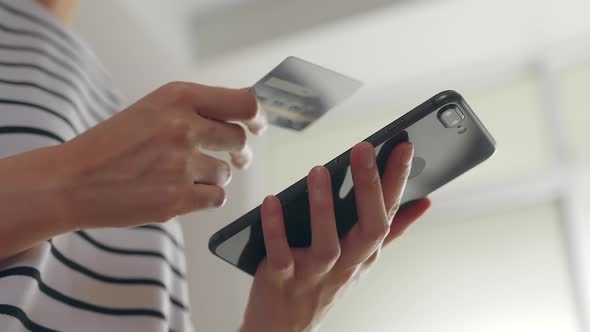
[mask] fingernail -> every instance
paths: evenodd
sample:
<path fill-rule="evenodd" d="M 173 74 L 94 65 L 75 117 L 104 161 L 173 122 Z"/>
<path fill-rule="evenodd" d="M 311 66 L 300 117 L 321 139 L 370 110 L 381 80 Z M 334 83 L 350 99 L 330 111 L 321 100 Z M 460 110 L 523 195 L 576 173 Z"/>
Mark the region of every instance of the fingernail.
<path fill-rule="evenodd" d="M 414 152 L 413 145 L 413 144 L 408 142 L 402 147 L 402 151 L 400 157 L 400 163 L 405 166 L 410 166 L 412 162 Z"/>
<path fill-rule="evenodd" d="M 211 207 L 216 208 L 218 208 L 224 206 L 226 202 L 227 198 L 224 190 L 222 189 L 221 188 L 220 193 L 216 199 L 211 201 Z"/>
<path fill-rule="evenodd" d="M 222 174 L 219 175 L 219 178 L 217 182 L 221 187 L 226 187 L 231 181 L 232 177 L 232 173 L 230 165 L 224 164 Z"/>
<path fill-rule="evenodd" d="M 271 204 L 271 202 L 273 198 L 273 196 L 271 195 L 269 195 L 264 198 L 263 203 L 264 206 L 269 206 L 267 205 Z"/>
<path fill-rule="evenodd" d="M 251 124 L 252 128 L 253 134 L 258 136 L 262 135 L 266 131 L 268 127 L 268 123 L 265 116 L 261 115 L 262 116 L 257 117 L 254 123 Z"/>
<path fill-rule="evenodd" d="M 239 153 L 232 153 L 232 161 L 234 162 L 235 166 L 241 169 L 247 168 L 249 165 L 253 158 L 253 152 L 251 148 L 247 145 L 246 145 L 243 150 Z"/>
<path fill-rule="evenodd" d="M 280 206 L 276 206 L 278 205 L 274 202 L 278 199 L 276 197 L 272 195 L 267 195 L 263 201 L 263 205 L 267 215 L 268 217 L 269 213 L 271 217 L 275 216 L 280 213 Z"/>
<path fill-rule="evenodd" d="M 363 147 L 361 151 L 361 157 L 363 164 L 364 167 L 368 169 L 372 169 L 375 165 L 375 159 L 374 148 L 371 144 L 371 146 L 367 145 L 367 146 Z"/>

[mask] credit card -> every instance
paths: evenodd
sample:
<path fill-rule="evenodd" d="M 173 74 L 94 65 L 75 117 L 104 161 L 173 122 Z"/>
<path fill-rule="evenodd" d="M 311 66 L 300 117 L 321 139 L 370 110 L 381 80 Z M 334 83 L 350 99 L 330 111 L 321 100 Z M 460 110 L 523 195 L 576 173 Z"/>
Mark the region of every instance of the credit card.
<path fill-rule="evenodd" d="M 250 89 L 256 96 L 270 123 L 277 126 L 298 131 L 302 131 L 336 106 L 355 93 L 363 85 L 360 81 L 295 57 L 288 57 L 259 81 Z"/>

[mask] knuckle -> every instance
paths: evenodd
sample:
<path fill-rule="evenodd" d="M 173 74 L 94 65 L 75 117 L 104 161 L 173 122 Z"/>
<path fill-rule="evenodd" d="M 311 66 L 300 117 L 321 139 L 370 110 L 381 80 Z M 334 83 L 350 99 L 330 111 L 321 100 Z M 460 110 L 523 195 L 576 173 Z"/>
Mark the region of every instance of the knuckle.
<path fill-rule="evenodd" d="M 377 243 L 382 241 L 387 235 L 389 231 L 389 225 L 385 222 L 384 222 L 377 225 L 373 225 L 364 231 L 367 240 L 373 243 Z"/>
<path fill-rule="evenodd" d="M 186 191 L 181 185 L 175 184 L 166 184 L 162 190 L 161 195 L 159 195 L 160 206 L 164 216 L 168 217 L 172 217 L 181 213 L 184 209 L 186 198 Z"/>
<path fill-rule="evenodd" d="M 185 175 L 187 173 L 188 163 L 188 157 L 186 153 L 178 151 L 174 151 L 176 152 L 171 152 L 167 154 L 165 164 L 167 169 L 168 169 L 175 174 L 181 175 Z"/>
<path fill-rule="evenodd" d="M 159 92 L 164 95 L 164 98 L 172 102 L 180 100 L 184 98 L 188 93 L 189 89 L 189 85 L 185 82 L 177 81 L 167 83 L 160 88 Z"/>
<path fill-rule="evenodd" d="M 183 114 L 178 113 L 176 114 L 172 114 L 167 118 L 166 125 L 166 129 L 171 133 L 179 133 L 177 132 L 187 133 L 190 128 L 190 120 Z"/>
<path fill-rule="evenodd" d="M 397 212 L 400 208 L 400 202 L 397 198 L 393 203 L 389 210 L 388 217 L 389 218 L 393 218 Z"/>
<path fill-rule="evenodd" d="M 316 255 L 317 260 L 322 264 L 326 265 L 330 265 L 335 262 L 337 261 L 341 254 L 341 251 L 339 246 L 335 246 L 333 247 L 325 248 L 325 249 L 317 251 L 315 255 Z"/>
<path fill-rule="evenodd" d="M 200 121 L 198 124 L 197 128 L 200 139 L 201 138 L 207 137 L 212 138 L 216 138 L 219 136 L 218 133 L 218 127 L 213 123 L 206 121 Z"/>
<path fill-rule="evenodd" d="M 227 162 L 223 161 L 219 161 L 218 163 L 217 170 L 217 184 L 222 185 L 220 186 L 225 186 L 230 182 L 232 175 L 232 171 L 230 166 Z"/>
<path fill-rule="evenodd" d="M 163 121 L 161 131 L 162 131 L 161 136 L 169 141 L 175 145 L 180 146 L 187 146 L 189 143 L 189 136 L 191 125 L 190 120 L 186 116 L 179 114 L 173 114 L 166 118 L 166 121 Z"/>
<path fill-rule="evenodd" d="M 374 172 L 374 174 L 372 174 L 370 178 L 370 182 L 371 186 L 379 186 L 380 184 L 380 176 L 378 172 Z"/>
<path fill-rule="evenodd" d="M 166 186 L 165 191 L 167 195 L 167 198 L 171 204 L 171 205 L 175 205 L 186 197 L 187 192 L 185 186 L 178 184 L 170 184 Z"/>
<path fill-rule="evenodd" d="M 226 193 L 224 189 L 218 186 L 210 186 L 207 190 L 197 194 L 194 200 L 194 205 L 198 208 L 216 208 L 220 207 L 224 205 L 226 200 Z"/>
<path fill-rule="evenodd" d="M 371 256 L 365 263 L 365 265 L 370 266 L 374 264 L 376 262 L 380 255 L 380 250 L 378 250 L 372 255 Z"/>
<path fill-rule="evenodd" d="M 354 267 L 356 268 L 352 268 L 348 269 L 341 274 L 337 281 L 338 284 L 342 286 L 343 285 L 351 284 L 356 282 L 358 280 L 359 274 L 358 267 Z"/>

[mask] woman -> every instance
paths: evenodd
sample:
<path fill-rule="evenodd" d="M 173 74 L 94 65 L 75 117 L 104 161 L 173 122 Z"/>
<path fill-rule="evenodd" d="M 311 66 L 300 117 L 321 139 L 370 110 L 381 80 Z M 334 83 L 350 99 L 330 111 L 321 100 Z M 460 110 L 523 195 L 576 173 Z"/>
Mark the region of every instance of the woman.
<path fill-rule="evenodd" d="M 253 95 L 244 90 L 224 89 L 183 82 L 168 83 L 122 111 L 122 102 L 111 86 L 109 78 L 89 48 L 67 27 L 73 20 L 77 0 L 0 0 L 0 207 L 3 216 L 0 226 L 0 330 L 133 331 L 193 330 L 190 318 L 181 229 L 173 217 L 191 212 L 224 206 L 224 187 L 231 179 L 231 165 L 200 152 L 199 148 L 228 152 L 235 168 L 245 168 L 251 160 L 244 127 L 255 135 L 263 132 L 266 125 Z M 271 195 L 264 200 L 262 209 L 264 238 L 268 253 L 257 271 L 240 331 L 308 331 L 316 328 L 338 295 L 375 261 L 380 250 L 427 210 L 430 201 L 423 200 L 395 215 L 408 174 L 413 151 L 410 143 L 401 144 L 392 153 L 381 185 L 376 168 L 374 147 L 364 142 L 354 147 L 350 157 L 358 206 L 359 222 L 341 242 L 336 234 L 329 174 L 322 166 L 312 169 L 309 178 L 313 239 L 310 249 L 290 249 L 286 241 L 280 203 Z"/>

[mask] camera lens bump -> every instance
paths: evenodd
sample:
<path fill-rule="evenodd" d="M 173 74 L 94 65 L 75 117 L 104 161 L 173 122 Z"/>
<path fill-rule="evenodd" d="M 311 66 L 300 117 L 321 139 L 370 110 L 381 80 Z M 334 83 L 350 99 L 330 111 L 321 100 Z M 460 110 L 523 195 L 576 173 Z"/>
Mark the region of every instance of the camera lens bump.
<path fill-rule="evenodd" d="M 442 124 L 447 128 L 454 128 L 458 126 L 462 123 L 466 116 L 462 112 L 457 105 L 448 105 L 439 111 L 438 117 Z"/>

